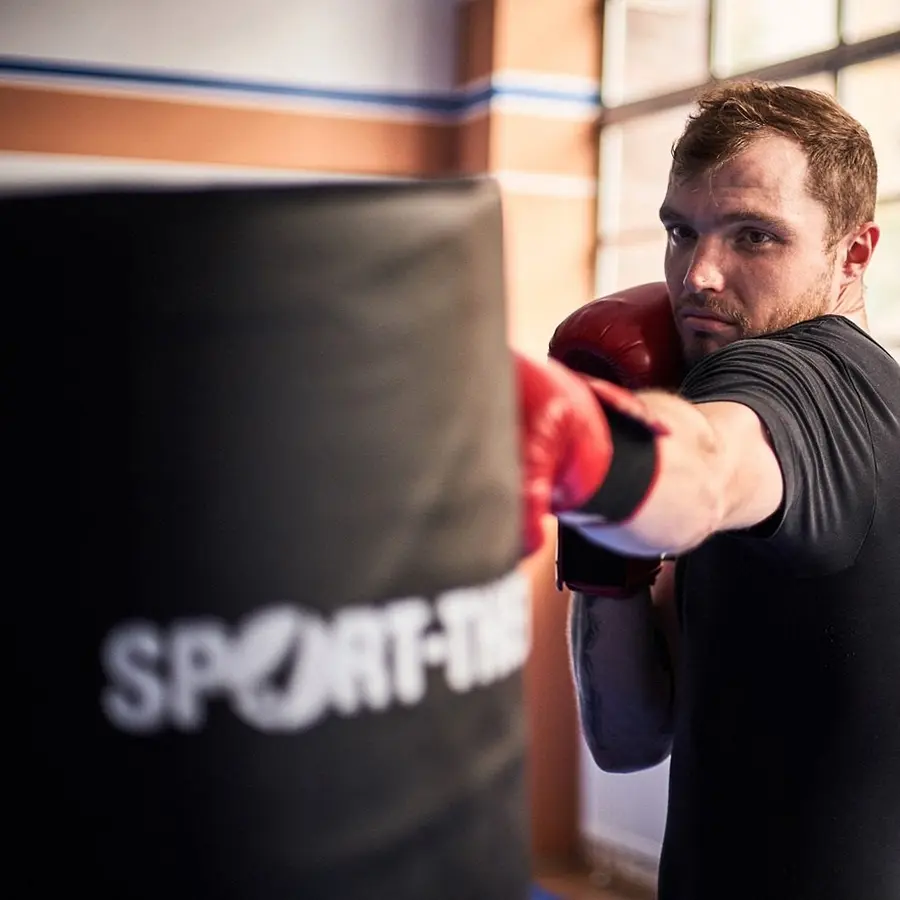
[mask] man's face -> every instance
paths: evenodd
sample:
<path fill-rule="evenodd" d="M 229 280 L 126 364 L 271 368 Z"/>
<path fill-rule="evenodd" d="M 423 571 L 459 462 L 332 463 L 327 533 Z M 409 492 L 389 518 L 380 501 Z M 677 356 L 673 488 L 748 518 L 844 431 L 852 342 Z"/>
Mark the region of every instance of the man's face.
<path fill-rule="evenodd" d="M 840 268 L 835 251 L 827 246 L 827 217 L 825 207 L 808 194 L 805 185 L 807 166 L 805 155 L 798 145 L 783 136 L 767 136 L 757 139 L 750 147 L 712 174 L 706 173 L 680 183 L 671 179 L 660 214 L 668 234 L 665 265 L 667 287 L 687 359 L 691 363 L 740 338 L 772 332 L 828 312 L 836 300 L 840 285 Z"/>

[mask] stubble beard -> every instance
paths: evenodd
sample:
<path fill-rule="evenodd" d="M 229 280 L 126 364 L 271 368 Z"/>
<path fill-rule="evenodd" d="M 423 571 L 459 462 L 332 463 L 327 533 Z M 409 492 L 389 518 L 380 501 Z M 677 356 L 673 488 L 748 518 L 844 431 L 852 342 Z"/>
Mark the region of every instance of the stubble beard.
<path fill-rule="evenodd" d="M 827 266 L 811 286 L 798 296 L 779 302 L 771 315 L 764 324 L 754 325 L 746 314 L 730 310 L 721 304 L 713 297 L 695 297 L 693 305 L 707 310 L 725 318 L 735 326 L 735 336 L 725 344 L 718 344 L 695 336 L 691 341 L 685 343 L 683 349 L 688 366 L 692 366 L 712 353 L 741 339 L 758 337 L 774 333 L 826 314 L 829 308 L 828 296 L 831 282 L 831 271 Z"/>

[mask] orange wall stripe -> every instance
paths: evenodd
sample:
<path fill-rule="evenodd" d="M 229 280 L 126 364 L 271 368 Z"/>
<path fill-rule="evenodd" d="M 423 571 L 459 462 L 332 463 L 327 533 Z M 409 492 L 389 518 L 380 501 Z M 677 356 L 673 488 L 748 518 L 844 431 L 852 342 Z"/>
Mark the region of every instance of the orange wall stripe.
<path fill-rule="evenodd" d="M 304 169 L 352 174 L 438 176 L 456 171 L 457 144 L 455 124 L 370 118 L 363 119 L 260 108 L 239 108 L 193 102 L 0 83 L 0 150 L 145 159 L 282 169 Z"/>
<path fill-rule="evenodd" d="M 506 112 L 499 110 L 491 114 L 490 153 L 491 168 L 497 170 L 511 170 L 545 174 L 594 177 L 597 171 L 598 148 L 597 131 L 593 117 L 583 118 L 543 117 Z"/>

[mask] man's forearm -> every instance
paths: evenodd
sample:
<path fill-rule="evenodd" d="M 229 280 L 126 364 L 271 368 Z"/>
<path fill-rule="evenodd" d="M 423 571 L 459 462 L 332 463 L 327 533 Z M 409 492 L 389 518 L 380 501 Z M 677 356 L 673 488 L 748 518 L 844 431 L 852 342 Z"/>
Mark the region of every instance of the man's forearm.
<path fill-rule="evenodd" d="M 588 596 L 578 592 L 572 592 L 569 623 L 570 649 L 581 724 L 586 742 L 597 765 L 605 771 L 623 773 L 649 768 L 665 760 L 670 753 L 674 724 L 674 675 L 668 647 L 648 590 L 627 599 Z"/>
<path fill-rule="evenodd" d="M 638 556 L 678 555 L 693 549 L 717 531 L 748 527 L 765 519 L 777 509 L 784 491 L 781 472 L 761 421 L 751 409 L 733 402 L 693 404 L 673 394 L 650 390 L 635 395 L 635 412 L 665 432 L 656 438 L 657 469 L 655 480 L 640 507 L 627 521 L 613 523 L 575 511 L 560 514 L 560 519 L 573 526 L 592 541 L 620 553 Z"/>

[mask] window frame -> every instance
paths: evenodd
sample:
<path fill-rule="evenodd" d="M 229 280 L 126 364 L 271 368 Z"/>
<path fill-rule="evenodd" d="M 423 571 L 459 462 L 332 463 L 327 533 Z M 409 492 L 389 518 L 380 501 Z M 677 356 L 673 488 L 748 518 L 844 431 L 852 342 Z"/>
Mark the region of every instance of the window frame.
<path fill-rule="evenodd" d="M 836 79 L 839 71 L 848 67 L 871 61 L 900 52 L 900 30 L 852 43 L 845 43 L 841 38 L 835 47 L 721 78 L 712 76 L 711 69 L 714 34 L 710 23 L 707 36 L 707 71 L 711 73 L 706 81 L 683 88 L 615 105 L 603 106 L 597 119 L 599 128 L 664 111 L 670 108 L 690 104 L 701 90 L 722 82 L 754 78 L 766 81 L 788 81 L 828 72 Z M 844 0 L 838 2 L 839 18 L 842 24 Z M 717 0 L 710 0 L 710 20 L 714 14 Z"/>

